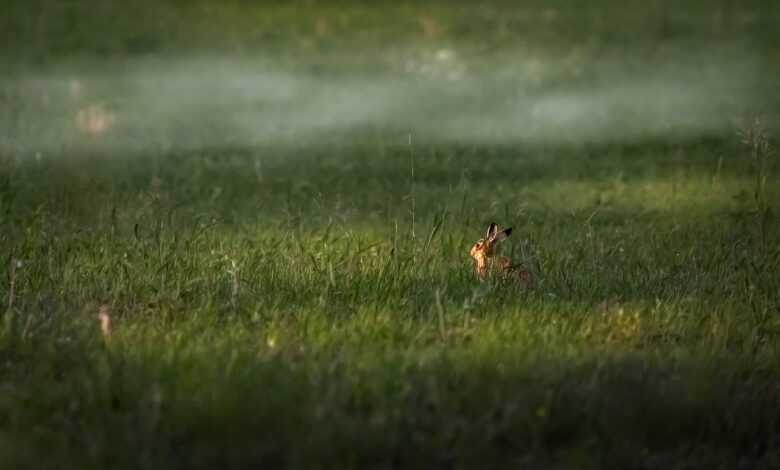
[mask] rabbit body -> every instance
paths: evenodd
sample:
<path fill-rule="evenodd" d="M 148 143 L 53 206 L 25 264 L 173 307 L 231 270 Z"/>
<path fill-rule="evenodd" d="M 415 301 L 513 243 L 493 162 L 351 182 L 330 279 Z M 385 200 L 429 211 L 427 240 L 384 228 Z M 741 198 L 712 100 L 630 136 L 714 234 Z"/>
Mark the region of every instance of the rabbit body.
<path fill-rule="evenodd" d="M 500 231 L 497 224 L 491 223 L 488 229 L 486 237 L 479 240 L 470 248 L 470 255 L 474 260 L 477 277 L 484 280 L 497 276 L 507 280 L 515 280 L 521 284 L 524 288 L 532 288 L 535 284 L 533 274 L 521 265 L 513 263 L 510 258 L 503 256 L 496 256 L 496 248 L 499 243 L 507 238 L 512 232 L 511 227 Z"/>

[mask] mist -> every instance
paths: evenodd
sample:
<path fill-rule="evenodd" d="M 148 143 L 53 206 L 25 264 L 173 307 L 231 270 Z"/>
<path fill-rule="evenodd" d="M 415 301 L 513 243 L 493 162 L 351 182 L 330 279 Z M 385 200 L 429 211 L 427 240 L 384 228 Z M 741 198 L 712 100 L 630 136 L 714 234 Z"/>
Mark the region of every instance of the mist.
<path fill-rule="evenodd" d="M 1 84 L 5 105 L 0 117 L 7 132 L 0 144 L 26 156 L 55 150 L 93 148 L 126 152 L 156 149 L 191 149 L 322 141 L 369 135 L 390 139 L 411 134 L 426 139 L 475 143 L 621 141 L 650 137 L 696 137 L 733 129 L 735 119 L 761 108 L 761 93 L 754 85 L 759 72 L 758 61 L 746 53 L 731 57 L 716 57 L 699 52 L 673 62 L 619 62 L 577 63 L 561 60 L 516 57 L 493 69 L 474 66 L 454 49 L 441 48 L 401 59 L 393 68 L 374 73 L 332 73 L 273 65 L 271 61 L 204 58 L 173 61 L 143 60 L 96 66 L 80 71 L 31 73 L 4 79 Z"/>

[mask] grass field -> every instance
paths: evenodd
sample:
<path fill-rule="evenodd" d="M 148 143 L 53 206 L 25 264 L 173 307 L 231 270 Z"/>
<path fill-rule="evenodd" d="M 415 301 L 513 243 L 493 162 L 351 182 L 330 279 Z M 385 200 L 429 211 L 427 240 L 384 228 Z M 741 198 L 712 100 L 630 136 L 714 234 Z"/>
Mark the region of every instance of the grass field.
<path fill-rule="evenodd" d="M 10 1 L 0 22 L 0 263 L 0 458 L 3 468 L 708 468 L 779 468 L 780 458 L 780 193 L 775 140 L 780 126 L 780 9 L 772 2 L 546 2 L 241 2 L 139 2 L 133 8 L 112 2 L 24 2 Z M 515 228 L 503 251 L 532 269 L 540 281 L 535 289 L 476 280 L 467 252 L 492 220 Z M 101 330 L 99 311 L 110 317 L 110 334 Z"/>

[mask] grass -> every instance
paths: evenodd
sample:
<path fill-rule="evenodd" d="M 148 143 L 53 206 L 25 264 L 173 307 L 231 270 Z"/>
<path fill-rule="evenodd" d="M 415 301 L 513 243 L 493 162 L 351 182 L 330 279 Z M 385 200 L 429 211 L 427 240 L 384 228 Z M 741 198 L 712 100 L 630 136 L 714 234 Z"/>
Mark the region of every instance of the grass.
<path fill-rule="evenodd" d="M 322 460 L 345 466 L 519 463 L 599 466 L 665 465 L 690 459 L 698 465 L 749 456 L 770 466 L 777 433 L 778 246 L 763 254 L 758 234 L 734 217 L 743 209 L 730 196 L 751 185 L 747 160 L 724 163 L 719 178 L 681 166 L 666 176 L 657 166 L 664 152 L 632 156 L 632 176 L 592 176 L 598 164 L 633 155 L 622 147 L 600 151 L 595 165 L 581 162 L 581 152 L 561 153 L 553 160 L 510 160 L 498 154 L 470 168 L 468 151 L 457 166 L 439 165 L 434 158 L 417 158 L 417 238 L 411 238 L 406 158 L 370 158 L 371 150 L 338 151 L 289 169 L 286 157 L 267 165 L 262 184 L 254 180 L 252 150 L 234 158 L 230 166 L 209 170 L 209 155 L 168 155 L 158 176 L 144 160 L 126 161 L 69 159 L 15 167 L 7 184 L 3 244 L 13 269 L 13 307 L 5 313 L 2 343 L 6 396 L 2 409 L 5 455 L 20 466 L 46 461 L 36 450 L 45 445 L 51 458 L 88 466 L 238 467 L 251 464 L 307 466 Z M 514 255 L 535 256 L 543 278 L 536 291 L 480 284 L 473 278 L 466 250 L 493 218 L 515 225 Z M 518 173 L 549 175 L 547 183 L 496 183 L 508 164 Z M 109 305 L 115 325 L 109 342 L 102 339 L 96 315 L 101 304 Z M 575 173 L 578 165 L 584 175 L 555 181 L 559 167 Z M 385 190 L 365 184 L 372 177 L 389 179 Z M 693 156 L 706 150 L 691 144 L 683 148 Z M 300 189 L 288 195 L 282 188 L 295 183 Z M 327 170 L 362 165 L 354 171 Z"/>
<path fill-rule="evenodd" d="M 780 199 L 772 141 L 775 113 L 759 139 L 743 144 L 735 129 L 585 141 L 497 141 L 426 138 L 376 126 L 281 143 L 190 146 L 178 137 L 131 150 L 107 138 L 68 140 L 44 151 L 16 136 L 48 121 L 34 110 L 0 115 L 12 131 L 0 144 L 0 459 L 10 468 L 484 467 L 559 468 L 773 468 L 780 465 L 780 228 L 774 218 Z M 344 28 L 338 41 L 362 37 L 358 50 L 379 50 L 383 30 L 412 49 L 425 40 L 468 51 L 497 40 L 496 20 L 525 18 L 502 14 L 501 4 L 460 13 L 442 5 L 387 7 L 388 24 L 374 27 L 379 11 L 355 4 L 264 7 L 231 2 L 206 14 L 193 7 L 165 1 L 161 7 L 202 21 L 173 22 L 170 29 L 128 21 L 101 53 L 94 45 L 106 24 L 96 20 L 94 29 L 63 25 L 70 41 L 56 42 L 44 34 L 66 17 L 41 15 L 36 31 L 22 14 L 7 17 L 33 39 L 3 55 L 17 75 L 31 68 L 60 70 L 109 54 L 113 63 L 138 54 L 191 54 L 223 44 L 198 40 L 215 36 L 240 13 L 289 16 L 285 28 L 262 27 L 283 61 L 314 67 L 308 47 L 320 47 L 329 74 L 352 73 L 356 67 L 387 73 L 379 56 L 349 60 L 345 47 L 322 38 L 307 47 L 300 26 L 323 18 Z M 732 35 L 753 40 L 764 58 L 777 54 L 771 6 L 724 4 L 740 10 L 717 23 L 696 19 L 697 3 L 662 22 L 643 21 L 631 50 L 650 50 L 676 31 L 705 42 Z M 491 220 L 515 228 L 504 252 L 537 267 L 541 281 L 535 291 L 476 281 L 467 251 Z M 550 20 L 551 28 L 576 13 L 593 13 L 580 34 L 604 42 L 582 58 L 598 61 L 614 53 L 633 23 L 627 9 L 610 13 L 625 22 L 601 23 L 605 9 L 573 3 Z M 573 39 L 522 29 L 513 38 L 549 51 L 568 51 Z M 444 26 L 426 28 L 406 25 L 402 16 L 432 15 Z M 484 67 L 497 64 L 515 47 L 508 44 L 480 57 Z M 144 53 L 125 48 L 125 34 L 150 38 Z M 777 92 L 759 86 L 768 109 L 776 113 Z M 111 314 L 111 335 L 101 334 L 100 310 Z M 15 106 L 30 105 L 12 90 L 2 97 Z M 238 34 L 245 54 L 262 48 Z M 545 17 L 544 8 L 529 3 L 529 17 Z M 187 27 L 202 35 L 183 43 Z M 777 64 L 766 58 L 759 68 L 774 71 Z M 71 13 L 90 9 L 73 2 Z M 575 79 L 563 73 L 558 86 Z"/>

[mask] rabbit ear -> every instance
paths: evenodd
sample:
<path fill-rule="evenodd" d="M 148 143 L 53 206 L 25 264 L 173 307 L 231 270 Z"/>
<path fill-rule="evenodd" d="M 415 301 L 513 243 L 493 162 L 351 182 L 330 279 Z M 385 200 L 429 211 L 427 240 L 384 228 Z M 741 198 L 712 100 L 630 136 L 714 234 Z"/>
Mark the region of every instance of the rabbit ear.
<path fill-rule="evenodd" d="M 489 225 L 485 239 L 489 240 L 494 236 L 498 229 L 498 225 L 493 222 Z"/>
<path fill-rule="evenodd" d="M 491 242 L 496 243 L 500 242 L 504 240 L 511 235 L 512 229 L 511 227 L 498 232 L 495 232 L 491 240 Z"/>

